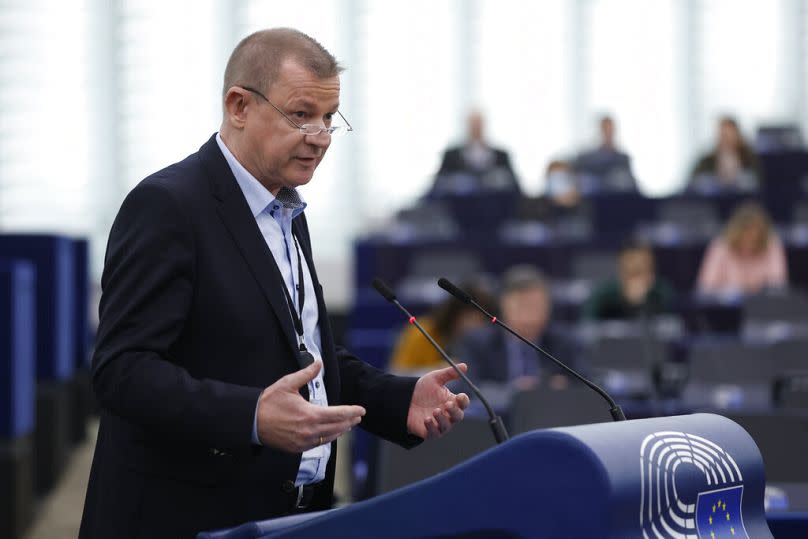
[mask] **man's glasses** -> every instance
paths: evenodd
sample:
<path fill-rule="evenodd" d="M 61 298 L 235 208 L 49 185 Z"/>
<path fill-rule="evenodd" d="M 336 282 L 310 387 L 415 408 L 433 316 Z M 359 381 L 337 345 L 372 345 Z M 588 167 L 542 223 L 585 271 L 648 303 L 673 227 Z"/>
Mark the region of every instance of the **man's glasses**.
<path fill-rule="evenodd" d="M 288 116 L 259 91 L 253 88 L 246 86 L 238 86 L 241 88 L 259 96 L 268 103 L 289 122 L 293 125 L 304 135 L 316 136 L 323 132 L 331 136 L 343 136 L 354 129 L 338 109 L 337 113 L 346 125 L 339 125 L 327 127 L 322 125 L 308 124 L 300 125 Z"/>

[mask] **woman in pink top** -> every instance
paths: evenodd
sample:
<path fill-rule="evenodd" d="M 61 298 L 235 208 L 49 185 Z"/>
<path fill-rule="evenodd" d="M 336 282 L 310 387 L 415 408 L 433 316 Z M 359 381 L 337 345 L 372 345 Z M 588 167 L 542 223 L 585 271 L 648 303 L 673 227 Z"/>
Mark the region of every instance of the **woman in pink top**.
<path fill-rule="evenodd" d="M 784 287 L 787 283 L 787 271 L 784 247 L 776 234 L 764 209 L 756 203 L 748 202 L 737 208 L 729 220 L 721 236 L 712 241 L 702 262 L 698 280 L 699 291 L 705 293 L 741 293 L 746 294 L 758 292 L 767 287 Z"/>

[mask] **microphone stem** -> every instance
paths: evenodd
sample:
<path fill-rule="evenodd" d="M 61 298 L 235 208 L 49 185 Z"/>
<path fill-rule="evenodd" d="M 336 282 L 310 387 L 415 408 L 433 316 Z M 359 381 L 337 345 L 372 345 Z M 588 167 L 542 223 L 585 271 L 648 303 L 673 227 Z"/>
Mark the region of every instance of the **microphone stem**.
<path fill-rule="evenodd" d="M 398 308 L 408 316 L 409 320 L 433 346 L 440 354 L 444 360 L 448 362 L 460 377 L 470 388 L 483 405 L 489 417 L 489 423 L 497 443 L 500 444 L 508 440 L 509 436 L 502 420 L 494 411 L 488 402 L 477 387 L 466 375 L 443 349 L 433 338 L 420 324 L 416 318 L 396 299 L 392 301 Z"/>
<path fill-rule="evenodd" d="M 621 408 L 612 398 L 608 393 L 596 384 L 587 379 L 545 350 L 516 332 L 507 325 L 494 316 L 476 302 L 472 297 L 468 301 L 488 317 L 492 322 L 502 327 L 512 335 L 544 355 L 565 371 L 585 384 L 602 396 L 607 402 L 610 408 L 610 413 L 614 421 L 624 421 L 626 418 Z"/>

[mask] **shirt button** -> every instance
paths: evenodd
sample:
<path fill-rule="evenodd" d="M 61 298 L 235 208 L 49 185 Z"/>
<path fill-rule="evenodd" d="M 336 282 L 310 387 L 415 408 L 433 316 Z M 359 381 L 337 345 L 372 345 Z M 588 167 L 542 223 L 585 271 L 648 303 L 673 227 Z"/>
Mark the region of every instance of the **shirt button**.
<path fill-rule="evenodd" d="M 320 382 L 319 381 L 315 381 L 315 388 L 318 388 L 318 390 L 320 386 Z"/>
<path fill-rule="evenodd" d="M 296 491 L 296 488 L 294 482 L 290 480 L 287 480 L 282 483 L 282 488 L 285 492 L 290 493 Z"/>

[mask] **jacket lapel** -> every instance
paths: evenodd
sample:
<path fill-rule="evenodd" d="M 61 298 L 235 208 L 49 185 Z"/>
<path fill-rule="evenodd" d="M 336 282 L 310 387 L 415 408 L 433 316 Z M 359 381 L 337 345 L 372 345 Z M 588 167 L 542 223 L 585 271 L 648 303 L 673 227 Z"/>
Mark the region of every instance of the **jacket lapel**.
<path fill-rule="evenodd" d="M 200 150 L 199 155 L 210 175 L 213 194 L 219 201 L 218 214 L 234 241 L 272 308 L 282 328 L 291 349 L 299 364 L 303 367 L 297 348 L 297 340 L 283 290 L 283 280 L 281 274 L 246 201 L 228 165 L 217 144 L 214 135 Z"/>

